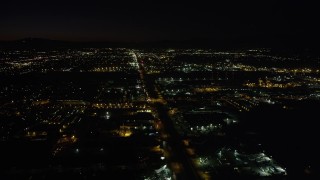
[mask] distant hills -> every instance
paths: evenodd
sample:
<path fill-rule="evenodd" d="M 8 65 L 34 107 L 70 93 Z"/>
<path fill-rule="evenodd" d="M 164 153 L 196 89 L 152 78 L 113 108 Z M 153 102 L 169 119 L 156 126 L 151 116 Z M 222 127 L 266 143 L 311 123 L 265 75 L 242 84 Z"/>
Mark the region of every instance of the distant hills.
<path fill-rule="evenodd" d="M 180 48 L 201 47 L 205 48 L 208 47 L 221 48 L 228 47 L 232 47 L 230 42 L 224 41 L 225 42 L 220 42 L 208 40 L 201 40 L 179 41 L 174 41 L 166 40 L 162 41 L 142 42 L 80 42 L 64 41 L 47 39 L 39 38 L 27 38 L 14 41 L 0 41 L 0 47 L 5 48 L 61 48 L 66 47 L 70 48 L 75 47 L 73 48 L 82 47 L 120 47 L 143 48 Z M 236 45 L 235 43 L 232 45 Z"/>
<path fill-rule="evenodd" d="M 96 47 L 150 47 L 150 45 L 153 47 L 165 47 L 173 45 L 176 47 L 176 45 L 180 46 L 184 43 L 170 41 L 152 42 L 143 43 L 139 42 L 87 42 L 83 42 L 65 41 L 55 40 L 40 38 L 24 38 L 26 39 L 22 39 L 13 41 L 0 41 L 0 48 L 33 48 L 65 48 Z"/>
<path fill-rule="evenodd" d="M 141 48 L 212 48 L 216 49 L 243 48 L 273 48 L 288 49 L 286 48 L 295 49 L 304 49 L 308 46 L 308 49 L 319 49 L 319 45 L 309 44 L 304 43 L 299 41 L 299 43 L 293 43 L 291 40 L 275 41 L 271 39 L 267 40 L 266 39 L 262 40 L 258 39 L 254 41 L 250 40 L 246 41 L 244 38 L 232 39 L 202 39 L 183 41 L 169 41 L 171 40 L 164 41 L 142 42 L 79 42 L 65 41 L 55 40 L 40 38 L 27 38 L 13 41 L 0 41 L 0 48 L 5 49 L 9 48 L 20 49 L 36 49 L 63 48 L 78 48 L 101 47 L 118 47 Z"/>
<path fill-rule="evenodd" d="M 103 46 L 107 47 L 110 45 L 116 45 L 108 42 L 99 43 L 97 42 L 77 42 L 65 41 L 55 40 L 40 38 L 24 38 L 26 39 L 22 39 L 14 41 L 0 41 L 0 47 L 3 48 L 23 48 L 21 49 L 27 48 L 25 49 L 34 48 L 62 48 L 69 47 L 67 48 L 76 47 L 89 47 L 94 46 L 92 47 Z"/>

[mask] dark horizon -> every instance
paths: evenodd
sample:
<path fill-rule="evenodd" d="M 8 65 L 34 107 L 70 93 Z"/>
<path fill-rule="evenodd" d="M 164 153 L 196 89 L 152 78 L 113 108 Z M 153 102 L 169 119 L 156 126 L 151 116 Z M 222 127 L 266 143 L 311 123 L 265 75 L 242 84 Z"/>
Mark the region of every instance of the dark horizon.
<path fill-rule="evenodd" d="M 22 39 L 28 37 L 77 42 L 118 42 L 125 43 L 169 41 L 185 42 L 190 41 L 213 41 L 222 42 L 226 40 L 231 43 L 260 44 L 292 44 L 302 46 L 310 46 L 316 44 L 319 39 L 319 29 L 316 25 L 318 13 L 312 3 L 304 2 L 293 2 L 289 1 L 281 2 L 272 1 L 258 2 L 217 2 L 213 3 L 201 2 L 168 3 L 132 2 L 75 2 L 71 1 L 65 2 L 40 2 L 35 1 L 31 2 L 4 2 L 4 9 L 0 13 L 0 22 L 2 27 L 0 31 L 0 41 L 10 41 Z"/>

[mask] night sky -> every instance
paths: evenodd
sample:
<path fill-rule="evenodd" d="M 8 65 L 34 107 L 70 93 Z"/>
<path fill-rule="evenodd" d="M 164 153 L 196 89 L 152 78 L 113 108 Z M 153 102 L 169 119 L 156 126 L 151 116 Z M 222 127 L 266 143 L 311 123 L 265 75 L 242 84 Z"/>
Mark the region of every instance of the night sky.
<path fill-rule="evenodd" d="M 107 1 L 54 1 L 50 0 L 36 1 L 8 1 L 1 2 L 0 21 L 0 40 L 15 40 L 30 37 L 74 41 L 107 41 L 130 42 L 141 42 L 171 40 L 176 41 L 203 40 L 221 41 L 225 39 L 233 41 L 241 40 L 251 42 L 270 41 L 276 42 L 285 41 L 300 43 L 316 43 L 319 39 L 318 17 L 320 13 L 315 4 L 310 4 L 305 1 L 296 2 L 290 1 L 259 1 L 254 3 L 246 1 L 246 3 L 240 2 L 225 1 L 217 3 L 216 1 L 209 3 L 205 1 L 180 2 L 160 1 L 138 1 L 134 2 L 118 1 L 111 3 Z"/>

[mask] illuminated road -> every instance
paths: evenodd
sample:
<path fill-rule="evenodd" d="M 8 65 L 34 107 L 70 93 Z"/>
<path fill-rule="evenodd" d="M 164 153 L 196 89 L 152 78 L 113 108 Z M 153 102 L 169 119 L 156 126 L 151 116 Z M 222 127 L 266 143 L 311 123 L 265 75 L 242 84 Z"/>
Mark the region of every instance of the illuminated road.
<path fill-rule="evenodd" d="M 140 75 L 143 85 L 143 87 L 147 95 L 148 101 L 153 104 L 157 111 L 158 111 L 159 117 L 164 127 L 161 130 L 164 135 L 165 133 L 165 138 L 166 144 L 165 149 L 168 154 L 169 167 L 171 168 L 175 175 L 175 178 L 179 180 L 192 179 L 196 180 L 201 179 L 189 157 L 187 151 L 182 142 L 182 139 L 176 130 L 172 121 L 168 114 L 168 109 L 166 106 L 166 102 L 161 95 L 159 96 L 157 92 L 153 81 L 148 79 L 148 76 L 145 75 L 145 70 L 143 61 L 138 53 L 133 53 L 135 58 L 139 65 L 139 71 Z"/>
<path fill-rule="evenodd" d="M 196 179 L 194 180 L 200 179 L 199 175 L 196 171 L 193 164 L 187 154 L 187 152 L 182 142 L 182 140 L 180 136 L 175 129 L 172 121 L 168 115 L 168 111 L 166 107 L 163 104 L 159 103 L 155 103 L 155 106 L 159 114 L 159 118 L 162 120 L 164 127 L 164 131 L 168 134 L 167 143 L 171 151 L 171 157 L 170 161 L 176 166 L 175 162 L 177 162 L 182 165 L 182 169 L 181 173 L 177 174 L 177 179 Z M 173 170 L 176 168 L 172 166 Z"/>
<path fill-rule="evenodd" d="M 146 89 L 145 76 L 145 72 L 143 64 L 144 63 L 140 60 L 141 61 L 137 60 L 141 58 L 139 58 L 139 54 L 137 57 L 137 54 L 135 52 L 131 51 L 130 53 L 132 56 L 134 60 L 134 63 L 137 64 L 140 78 L 141 80 L 142 85 L 141 85 L 145 94 L 146 94 L 146 95 L 149 100 L 149 95 L 147 90 Z"/>

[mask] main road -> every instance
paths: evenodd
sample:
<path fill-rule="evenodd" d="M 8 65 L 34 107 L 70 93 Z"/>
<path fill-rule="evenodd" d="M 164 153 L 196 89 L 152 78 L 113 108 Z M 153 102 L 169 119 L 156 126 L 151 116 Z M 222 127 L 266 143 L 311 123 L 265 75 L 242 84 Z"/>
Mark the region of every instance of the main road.
<path fill-rule="evenodd" d="M 142 86 L 147 96 L 148 101 L 153 104 L 158 113 L 160 119 L 163 125 L 161 130 L 164 135 L 165 133 L 165 138 L 166 144 L 165 149 L 168 154 L 168 160 L 169 166 L 173 171 L 176 179 L 180 180 L 192 179 L 197 180 L 201 179 L 195 167 L 187 153 L 186 149 L 182 141 L 183 140 L 179 133 L 175 129 L 173 122 L 168 113 L 168 109 L 166 101 L 162 98 L 156 90 L 155 86 L 154 81 L 147 76 L 145 72 L 144 63 L 142 58 L 139 54 L 135 52 L 130 52 L 138 65 L 140 77 L 142 82 Z"/>

